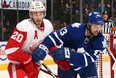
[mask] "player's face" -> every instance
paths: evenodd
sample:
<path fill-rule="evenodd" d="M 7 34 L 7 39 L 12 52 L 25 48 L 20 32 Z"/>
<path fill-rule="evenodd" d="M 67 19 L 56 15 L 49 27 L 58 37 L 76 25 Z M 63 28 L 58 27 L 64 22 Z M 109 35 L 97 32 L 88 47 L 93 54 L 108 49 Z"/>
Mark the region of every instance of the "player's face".
<path fill-rule="evenodd" d="M 95 24 L 91 24 L 91 28 L 90 29 L 93 35 L 93 36 L 97 36 L 101 30 L 102 29 L 102 25 Z"/>
<path fill-rule="evenodd" d="M 32 12 L 31 15 L 33 16 L 31 16 L 34 22 L 37 26 L 41 26 L 41 25 L 43 21 L 44 16 L 45 18 L 45 12 Z"/>

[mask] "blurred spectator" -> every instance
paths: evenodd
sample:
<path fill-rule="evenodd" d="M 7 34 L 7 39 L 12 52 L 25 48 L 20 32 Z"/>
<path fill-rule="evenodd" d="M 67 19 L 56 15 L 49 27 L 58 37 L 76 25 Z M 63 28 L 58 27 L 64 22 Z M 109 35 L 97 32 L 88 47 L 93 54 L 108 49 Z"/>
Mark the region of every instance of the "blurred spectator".
<path fill-rule="evenodd" d="M 90 7 L 92 2 L 92 0 L 86 0 L 86 1 L 88 5 L 88 7 Z"/>
<path fill-rule="evenodd" d="M 102 33 L 109 34 L 107 33 L 111 33 L 111 31 L 114 26 L 114 22 L 111 20 L 110 19 L 108 11 L 104 11 L 103 13 L 104 23 L 102 29 Z"/>
<path fill-rule="evenodd" d="M 64 22 L 62 23 L 60 28 L 64 28 L 63 27 L 67 26 L 67 22 Z"/>
<path fill-rule="evenodd" d="M 80 0 L 72 0 L 72 5 L 70 0 L 54 0 L 54 20 L 57 20 L 61 22 L 66 21 L 69 25 L 71 21 L 70 17 L 71 13 L 70 15 L 71 11 L 71 4 L 72 6 L 72 22 L 79 22 L 80 20 L 79 16 L 80 18 Z M 85 22 L 86 16 L 89 12 L 93 11 L 97 11 L 101 13 L 101 0 L 82 0 L 83 3 L 82 4 L 83 18 L 82 17 L 83 21 L 84 22 Z M 103 7 L 104 5 L 104 10 L 106 10 L 111 13 L 111 0 L 104 0 L 104 4 Z M 116 0 L 114 0 L 114 9 L 116 5 L 115 6 Z"/>
<path fill-rule="evenodd" d="M 59 29 L 59 26 L 58 28 L 57 24 L 54 23 L 53 25 L 54 29 L 54 31 Z"/>
<path fill-rule="evenodd" d="M 115 11 L 112 16 L 111 19 L 114 23 L 116 27 L 116 11 Z"/>
<path fill-rule="evenodd" d="M 89 9 L 88 4 L 85 4 L 84 11 L 85 14 L 87 15 L 89 13 Z"/>
<path fill-rule="evenodd" d="M 64 27 L 67 26 L 67 22 L 63 22 L 63 25 Z"/>
<path fill-rule="evenodd" d="M 72 14 L 78 14 L 79 12 L 79 3 L 76 3 L 76 1 L 73 1 L 72 4 Z"/>
<path fill-rule="evenodd" d="M 54 29 L 56 30 L 56 24 L 53 24 Z"/>
<path fill-rule="evenodd" d="M 114 0 L 114 8 L 116 11 L 116 0 Z"/>
<path fill-rule="evenodd" d="M 60 28 L 60 29 L 64 27 L 63 24 L 64 23 L 61 23 Z"/>
<path fill-rule="evenodd" d="M 106 5 L 107 11 L 110 12 L 109 14 L 111 15 L 111 5 L 109 4 L 111 4 L 109 0 L 105 5 Z"/>
<path fill-rule="evenodd" d="M 4 28 L 3 27 L 4 35 L 4 39 L 5 41 L 8 40 L 12 33 L 13 29 L 13 28 L 9 21 L 6 21 L 6 24 Z"/>
<path fill-rule="evenodd" d="M 101 13 L 101 2 L 100 4 L 99 2 L 97 11 Z M 104 3 L 104 9 L 106 12 L 107 8 Z"/>

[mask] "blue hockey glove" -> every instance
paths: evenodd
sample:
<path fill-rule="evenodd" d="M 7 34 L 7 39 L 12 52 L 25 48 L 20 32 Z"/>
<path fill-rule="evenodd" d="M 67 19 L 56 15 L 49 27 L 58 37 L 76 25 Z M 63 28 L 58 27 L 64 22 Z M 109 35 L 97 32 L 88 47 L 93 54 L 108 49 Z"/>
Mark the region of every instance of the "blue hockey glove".
<path fill-rule="evenodd" d="M 70 70 L 71 67 L 68 61 L 69 61 L 70 57 L 70 53 L 72 50 L 73 49 L 65 48 L 59 48 L 51 52 L 51 54 L 55 62 L 58 66 L 60 68 L 65 71 L 66 70 Z"/>
<path fill-rule="evenodd" d="M 52 52 L 51 53 L 52 57 L 53 56 L 55 62 L 61 60 L 65 59 L 69 60 L 70 58 L 70 53 L 72 49 L 68 48 L 59 48 L 57 49 Z"/>
<path fill-rule="evenodd" d="M 49 50 L 48 49 L 45 45 L 41 44 L 40 43 L 39 47 L 36 48 L 32 54 L 32 58 L 35 63 L 39 62 L 39 61 L 44 59 Z"/>

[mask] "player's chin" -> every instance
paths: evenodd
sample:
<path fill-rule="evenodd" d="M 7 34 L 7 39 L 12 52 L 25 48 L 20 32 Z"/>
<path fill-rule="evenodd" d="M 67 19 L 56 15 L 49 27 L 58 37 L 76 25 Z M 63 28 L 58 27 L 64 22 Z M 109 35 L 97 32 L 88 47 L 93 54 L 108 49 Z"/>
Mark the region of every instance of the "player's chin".
<path fill-rule="evenodd" d="M 41 25 L 43 23 L 41 22 L 36 22 L 36 25 Z"/>
<path fill-rule="evenodd" d="M 99 33 L 94 33 L 94 36 L 97 36 L 98 34 Z"/>

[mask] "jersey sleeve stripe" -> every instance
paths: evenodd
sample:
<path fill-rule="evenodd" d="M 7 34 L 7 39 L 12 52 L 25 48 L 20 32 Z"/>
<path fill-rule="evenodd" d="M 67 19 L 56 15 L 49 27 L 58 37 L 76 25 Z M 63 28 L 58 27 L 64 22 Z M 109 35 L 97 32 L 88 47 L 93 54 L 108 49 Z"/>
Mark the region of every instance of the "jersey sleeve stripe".
<path fill-rule="evenodd" d="M 56 32 L 54 32 L 54 33 L 56 37 L 60 42 L 62 45 L 63 43 L 63 42 L 58 36 Z"/>
<path fill-rule="evenodd" d="M 48 37 L 50 38 L 55 46 L 57 46 L 57 45 L 54 39 L 49 35 Z"/>
<path fill-rule="evenodd" d="M 15 52 L 17 52 L 15 51 L 19 49 L 19 47 L 15 47 L 17 48 L 13 48 L 7 49 L 6 48 L 5 53 L 8 54 Z"/>
<path fill-rule="evenodd" d="M 85 54 L 83 54 L 85 61 L 85 66 L 87 66 L 88 65 L 87 58 Z"/>
<path fill-rule="evenodd" d="M 20 65 L 21 63 L 17 61 L 11 60 L 8 61 L 14 64 Z"/>
<path fill-rule="evenodd" d="M 92 62 L 96 61 L 91 57 L 91 55 L 89 53 L 85 52 L 86 55 L 90 57 Z"/>
<path fill-rule="evenodd" d="M 79 68 L 73 69 L 76 71 L 80 70 L 82 67 L 77 67 Z"/>
<path fill-rule="evenodd" d="M 12 70 L 13 78 L 17 78 L 16 71 L 16 65 L 14 64 L 12 64 Z"/>
<path fill-rule="evenodd" d="M 32 59 L 31 56 L 27 61 L 23 62 L 25 64 L 29 63 Z"/>

